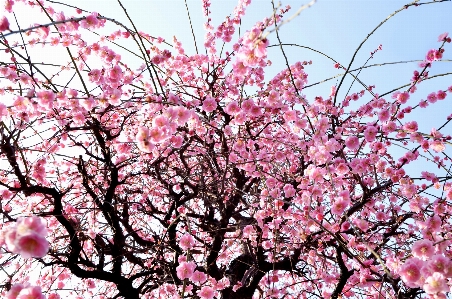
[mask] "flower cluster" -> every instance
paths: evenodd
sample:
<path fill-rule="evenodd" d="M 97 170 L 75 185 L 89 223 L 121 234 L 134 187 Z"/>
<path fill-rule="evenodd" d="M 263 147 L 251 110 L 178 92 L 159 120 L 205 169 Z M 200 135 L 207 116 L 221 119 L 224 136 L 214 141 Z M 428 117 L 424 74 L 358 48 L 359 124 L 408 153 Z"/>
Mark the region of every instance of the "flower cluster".
<path fill-rule="evenodd" d="M 37 286 L 30 286 L 29 284 L 25 283 L 26 284 L 17 283 L 12 286 L 10 290 L 6 293 L 6 295 L 5 299 L 45 299 L 45 297 L 42 293 L 41 287 Z"/>
<path fill-rule="evenodd" d="M 446 298 L 445 293 L 449 291 L 449 284 L 452 277 L 452 264 L 449 258 L 447 258 L 443 255 L 435 252 L 432 241 L 426 240 L 421 240 L 414 243 L 412 248 L 414 257 L 408 258 L 401 267 L 399 271 L 400 276 L 406 285 L 412 288 L 422 288 L 428 294 L 433 295 L 437 298 Z"/>
<path fill-rule="evenodd" d="M 237 54 L 238 63 L 242 63 L 246 67 L 253 67 L 259 65 L 265 64 L 264 60 L 267 54 L 267 47 L 269 44 L 268 38 L 263 38 L 263 34 L 264 32 L 261 28 L 264 24 L 259 24 L 250 31 L 245 34 L 242 41 L 242 45 L 239 50 Z"/>
<path fill-rule="evenodd" d="M 49 244 L 45 237 L 47 234 L 47 230 L 41 218 L 36 216 L 32 216 L 30 217 L 23 217 L 19 218 L 14 226 L 8 227 L 4 233 L 4 240 L 8 249 L 14 253 L 18 253 L 24 258 L 28 258 L 32 257 L 39 258 L 44 257 L 47 253 L 49 249 Z"/>

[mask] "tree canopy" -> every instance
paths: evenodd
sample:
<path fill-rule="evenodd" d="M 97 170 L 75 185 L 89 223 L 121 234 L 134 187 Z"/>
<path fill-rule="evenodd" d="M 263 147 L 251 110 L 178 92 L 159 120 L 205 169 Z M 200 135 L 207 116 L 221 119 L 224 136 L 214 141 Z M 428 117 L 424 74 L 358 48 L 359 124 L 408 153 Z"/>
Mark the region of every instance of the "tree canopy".
<path fill-rule="evenodd" d="M 277 45 L 286 58 L 279 34 L 294 13 L 289 7 L 274 6 L 274 11 L 239 36 L 237 32 L 250 1 L 240 0 L 235 10 L 218 27 L 212 24 L 209 0 L 202 0 L 207 37 L 197 53 L 187 53 L 176 37 L 170 42 L 138 30 L 129 16 L 131 27 L 100 13 L 73 8 L 74 17 L 51 7 L 52 1 L 6 1 L 6 15 L 0 20 L 2 59 L 0 63 L 0 135 L 0 271 L 2 295 L 10 299 L 55 298 L 224 298 L 446 298 L 452 285 L 451 200 L 450 115 L 441 126 L 422 133 L 417 120 L 407 120 L 411 112 L 425 109 L 427 115 L 436 102 L 449 101 L 452 86 L 439 86 L 425 94 L 417 89 L 432 78 L 428 73 L 443 56 L 451 40 L 447 33 L 441 35 L 401 88 L 384 92 L 359 78 L 360 70 L 333 60 L 330 64 L 341 72 L 341 78 L 325 93 L 310 99 L 303 94 L 312 61 L 289 62 L 275 77 L 266 80 L 265 71 L 271 64 L 267 49 Z M 14 25 L 14 16 L 27 6 L 48 18 L 48 22 L 25 28 Z M 399 9 L 421 9 L 426 2 L 414 1 Z M 91 37 L 108 25 L 115 28 L 107 36 Z M 141 60 L 138 68 L 124 59 L 130 54 Z M 52 55 L 44 57 L 29 54 L 40 47 Z M 345 86 L 344 77 L 353 77 L 354 86 Z M 313 5 L 314 1 L 293 10 L 297 13 Z M 409 171 L 414 164 L 423 169 L 416 174 Z M 136 48 L 121 46 L 125 40 Z M 126 2 L 120 3 L 127 15 Z"/>

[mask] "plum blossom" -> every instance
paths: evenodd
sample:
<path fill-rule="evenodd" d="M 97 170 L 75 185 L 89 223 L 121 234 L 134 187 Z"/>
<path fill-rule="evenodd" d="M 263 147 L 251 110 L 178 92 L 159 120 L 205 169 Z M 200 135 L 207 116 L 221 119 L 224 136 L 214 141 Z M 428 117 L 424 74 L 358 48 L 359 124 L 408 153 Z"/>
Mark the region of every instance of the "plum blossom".
<path fill-rule="evenodd" d="M 447 285 L 445 277 L 440 273 L 436 272 L 433 273 L 433 274 L 426 279 L 423 288 L 427 294 L 434 294 L 442 292 L 447 292 L 449 289 L 448 285 Z"/>
<path fill-rule="evenodd" d="M 192 235 L 188 234 L 186 234 L 181 237 L 179 246 L 180 246 L 182 250 L 187 250 L 193 248 L 195 241 Z"/>
<path fill-rule="evenodd" d="M 285 196 L 285 197 L 289 198 L 287 197 L 293 197 L 296 193 L 296 191 L 294 187 L 290 184 L 286 184 L 283 188 Z"/>
<path fill-rule="evenodd" d="M 414 284 L 421 278 L 421 269 L 423 265 L 423 261 L 420 260 L 416 258 L 410 258 L 404 263 L 400 269 L 399 273 L 402 279 L 408 286 L 412 287 L 416 287 L 418 285 Z"/>
<path fill-rule="evenodd" d="M 237 57 L 238 57 L 238 63 L 242 63 L 246 67 L 253 67 L 259 65 L 263 60 L 266 56 L 267 52 L 267 47 L 269 44 L 269 40 L 261 36 L 262 34 L 261 24 L 259 24 L 252 29 L 252 30 L 247 32 L 244 37 L 242 41 L 242 45 L 239 49 Z"/>
<path fill-rule="evenodd" d="M 331 213 L 335 214 L 336 215 L 342 215 L 344 211 L 348 206 L 350 202 L 342 199 L 337 199 L 333 204 L 331 208 Z"/>
<path fill-rule="evenodd" d="M 346 139 L 345 144 L 349 149 L 354 150 L 358 149 L 359 145 L 360 145 L 358 137 L 354 136 L 350 136 Z"/>
<path fill-rule="evenodd" d="M 225 112 L 229 114 L 230 115 L 234 115 L 240 112 L 241 110 L 241 109 L 236 101 L 231 101 L 225 108 Z"/>
<path fill-rule="evenodd" d="M 9 25 L 10 25 L 8 20 L 4 15 L 0 21 L 0 32 L 4 31 L 9 30 Z"/>
<path fill-rule="evenodd" d="M 51 91 L 39 91 L 41 92 L 37 92 L 37 96 L 40 101 L 40 104 L 44 107 L 46 107 L 50 109 L 53 107 L 53 102 L 55 99 L 55 93 Z"/>
<path fill-rule="evenodd" d="M 98 28 L 100 23 L 98 19 L 97 18 L 98 14 L 97 13 L 93 13 L 89 15 L 83 20 L 81 21 L 80 22 L 81 27 L 86 29 L 91 28 Z"/>
<path fill-rule="evenodd" d="M 23 288 L 19 293 L 16 298 L 17 299 L 45 299 L 45 297 L 42 293 L 41 287 L 37 286 L 28 286 L 30 287 Z"/>
<path fill-rule="evenodd" d="M 425 60 L 428 62 L 430 62 L 441 59 L 442 57 L 442 50 L 432 49 L 427 52 Z"/>
<path fill-rule="evenodd" d="M 347 174 L 349 171 L 349 170 L 348 166 L 344 163 L 339 163 L 335 169 L 335 173 L 339 175 L 339 176 L 343 176 Z"/>
<path fill-rule="evenodd" d="M 190 280 L 195 283 L 204 283 L 207 279 L 207 275 L 203 272 L 198 271 L 194 271 L 193 275 L 191 276 Z"/>
<path fill-rule="evenodd" d="M 42 293 L 41 287 L 37 286 L 31 286 L 27 283 L 23 284 L 19 283 L 15 283 L 11 288 L 6 294 L 6 299 L 45 299 L 45 297 Z"/>
<path fill-rule="evenodd" d="M 428 262 L 427 267 L 433 272 L 437 272 L 443 274 L 445 274 L 448 269 L 450 265 L 450 260 L 441 254 L 437 254 L 433 256 L 432 256 Z"/>
<path fill-rule="evenodd" d="M 176 267 L 177 277 L 182 280 L 187 278 L 191 278 L 193 274 L 196 267 L 196 264 L 193 262 L 189 262 L 183 261 L 185 262 L 181 262 L 177 268 Z"/>
<path fill-rule="evenodd" d="M 451 42 L 449 41 L 448 40 L 448 32 L 446 32 L 442 33 L 440 36 L 439 34 L 438 41 L 439 42 L 446 41 Z"/>
<path fill-rule="evenodd" d="M 209 96 L 207 96 L 203 103 L 202 107 L 205 112 L 211 112 L 215 110 L 217 106 L 217 103 L 215 99 Z"/>
<path fill-rule="evenodd" d="M 17 221 L 15 226 L 8 228 L 5 234 L 5 242 L 9 250 L 20 255 L 24 258 L 28 258 L 33 257 L 40 258 L 46 255 L 49 248 L 49 244 L 45 237 L 47 235 L 47 231 L 41 219 L 35 215 L 30 217 L 20 217 Z"/>
<path fill-rule="evenodd" d="M 430 142 L 429 143 L 429 147 L 436 152 L 443 152 L 445 150 L 445 146 L 444 143 L 439 140 L 435 140 Z"/>
<path fill-rule="evenodd" d="M 397 96 L 397 101 L 402 104 L 405 104 L 408 100 L 410 96 L 408 92 L 401 92 L 403 93 L 398 93 Z"/>
<path fill-rule="evenodd" d="M 24 285 L 20 283 L 15 283 L 17 284 L 12 285 L 10 289 L 6 294 L 6 299 L 16 299 L 19 294 L 24 287 L 25 287 Z"/>
<path fill-rule="evenodd" d="M 405 123 L 403 127 L 405 130 L 412 133 L 417 131 L 418 129 L 418 125 L 416 121 L 411 121 L 406 123 Z"/>
<path fill-rule="evenodd" d="M 175 110 L 176 110 L 177 120 L 178 124 L 181 125 L 185 124 L 188 120 L 190 118 L 191 114 L 190 110 L 189 110 L 184 107 L 176 107 Z"/>
<path fill-rule="evenodd" d="M 204 286 L 197 292 L 198 296 L 202 299 L 212 299 L 214 296 L 214 292 L 213 288 L 208 286 Z"/>
<path fill-rule="evenodd" d="M 0 104 L 0 120 L 2 120 L 4 116 L 7 116 L 8 115 L 8 111 L 6 105 L 5 105 L 1 103 Z"/>
<path fill-rule="evenodd" d="M 436 96 L 438 99 L 439 100 L 443 100 L 447 97 L 447 93 L 441 90 L 439 90 L 436 95 Z"/>
<path fill-rule="evenodd" d="M 433 244 L 430 240 L 421 240 L 414 242 L 414 243 L 412 247 L 413 256 L 420 259 L 426 260 L 431 257 L 434 253 L 434 249 Z"/>
<path fill-rule="evenodd" d="M 150 141 L 150 134 L 149 130 L 145 127 L 140 127 L 138 130 L 136 137 L 136 140 L 138 148 L 142 151 L 148 153 L 152 152 L 154 146 Z"/>
<path fill-rule="evenodd" d="M 373 142 L 375 139 L 378 132 L 378 129 L 374 126 L 368 126 L 364 132 L 364 135 L 367 142 Z"/>

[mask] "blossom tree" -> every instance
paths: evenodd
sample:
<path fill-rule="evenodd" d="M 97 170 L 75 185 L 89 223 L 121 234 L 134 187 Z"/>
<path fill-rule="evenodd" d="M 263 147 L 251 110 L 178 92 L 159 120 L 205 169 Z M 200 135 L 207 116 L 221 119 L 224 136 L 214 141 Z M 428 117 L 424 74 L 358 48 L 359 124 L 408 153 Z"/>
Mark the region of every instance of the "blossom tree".
<path fill-rule="evenodd" d="M 266 49 L 275 44 L 285 53 L 278 35 L 291 8 L 276 7 L 268 16 L 237 38 L 236 32 L 251 0 L 239 0 L 235 11 L 218 26 L 212 24 L 209 0 L 202 0 L 207 32 L 202 52 L 188 54 L 176 37 L 171 43 L 137 30 L 131 18 L 131 28 L 111 18 L 76 8 L 72 17 L 51 7 L 50 2 L 6 0 L 6 12 L 0 23 L 2 55 L 1 67 L 0 140 L 1 285 L 5 298 L 242 298 L 446 298 L 452 284 L 451 202 L 452 194 L 449 124 L 451 117 L 429 132 L 421 132 L 418 122 L 404 119 L 414 110 L 429 109 L 437 102 L 446 101 L 452 86 L 439 86 L 425 95 L 416 90 L 431 78 L 427 73 L 443 55 L 451 38 L 444 32 L 403 87 L 378 95 L 373 86 L 359 78 L 359 71 L 332 60 L 333 66 L 359 83 L 359 90 L 340 97 L 339 91 L 345 89 L 343 79 L 324 94 L 311 99 L 301 94 L 308 81 L 307 60 L 289 64 L 274 77 L 266 80 L 265 71 L 271 63 Z M 49 22 L 22 28 L 13 17 L 27 6 L 47 18 Z M 55 54 L 54 61 L 43 61 L 43 57 L 28 55 L 34 45 Z M 111 25 L 116 29 L 92 41 L 93 34 Z M 416 1 L 401 8 L 398 12 L 427 4 Z M 420 165 L 425 170 L 418 174 L 408 171 L 410 165 Z M 137 66 L 125 59 L 130 54 L 141 63 Z M 122 42 L 132 42 L 135 48 L 121 46 Z M 314 3 L 300 7 L 299 12 Z"/>

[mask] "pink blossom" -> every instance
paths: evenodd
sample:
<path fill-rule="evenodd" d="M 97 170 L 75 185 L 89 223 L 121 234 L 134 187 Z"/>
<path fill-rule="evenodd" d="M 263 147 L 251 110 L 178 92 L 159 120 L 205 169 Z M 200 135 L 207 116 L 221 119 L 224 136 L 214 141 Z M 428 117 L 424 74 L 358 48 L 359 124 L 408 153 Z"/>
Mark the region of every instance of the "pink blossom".
<path fill-rule="evenodd" d="M 271 177 L 269 178 L 267 178 L 266 182 L 266 186 L 269 188 L 274 188 L 277 182 L 277 180 L 275 178 Z"/>
<path fill-rule="evenodd" d="M 288 197 L 293 197 L 296 193 L 296 191 L 294 187 L 290 184 L 286 184 L 283 188 L 285 196 L 285 197 L 290 198 Z"/>
<path fill-rule="evenodd" d="M 429 147 L 436 152 L 443 152 L 445 150 L 445 146 L 444 143 L 439 140 L 429 141 Z"/>
<path fill-rule="evenodd" d="M 448 32 L 446 32 L 442 33 L 440 36 L 439 34 L 438 41 L 439 42 L 441 42 L 446 40 L 448 36 Z"/>
<path fill-rule="evenodd" d="M 340 163 L 340 165 L 339 163 L 335 169 L 335 171 L 338 175 L 342 176 L 346 175 L 349 171 L 349 167 L 344 163 Z"/>
<path fill-rule="evenodd" d="M 339 216 L 342 215 L 345 210 L 348 206 L 350 202 L 351 201 L 349 201 L 342 199 L 337 199 L 332 205 L 331 209 L 331 213 Z"/>
<path fill-rule="evenodd" d="M 16 298 L 17 299 L 45 299 L 45 296 L 42 294 L 41 287 L 37 286 L 28 286 L 30 287 L 23 288 L 20 292 Z"/>
<path fill-rule="evenodd" d="M 88 279 L 87 282 L 88 289 L 89 288 L 95 288 L 95 286 L 96 286 L 94 281 L 92 279 Z"/>
<path fill-rule="evenodd" d="M 421 277 L 421 270 L 423 262 L 420 260 L 416 258 L 410 258 L 404 263 L 400 269 L 399 273 L 401 277 L 404 282 L 409 284 L 409 286 L 415 286 L 415 284 Z"/>
<path fill-rule="evenodd" d="M 187 278 L 191 278 L 191 277 L 193 274 L 196 267 L 196 264 L 193 262 L 181 262 L 177 268 L 176 267 L 177 277 L 182 280 Z"/>
<path fill-rule="evenodd" d="M 165 116 L 163 115 L 159 115 L 153 119 L 153 125 L 156 127 L 162 128 L 166 127 L 169 123 L 169 119 Z"/>
<path fill-rule="evenodd" d="M 440 273 L 436 272 L 433 273 L 433 274 L 426 279 L 423 288 L 427 294 L 434 294 L 442 292 L 447 292 L 449 289 L 448 285 L 447 285 L 445 277 Z"/>
<path fill-rule="evenodd" d="M 368 227 L 369 229 L 369 224 L 366 220 L 357 218 L 356 217 L 353 221 L 354 225 L 359 228 L 359 229 L 363 231 L 367 231 Z"/>
<path fill-rule="evenodd" d="M 179 245 L 180 246 L 182 250 L 187 250 L 193 248 L 195 241 L 192 235 L 188 234 L 186 234 L 182 236 L 180 240 Z"/>
<path fill-rule="evenodd" d="M 409 97 L 410 97 L 408 92 L 402 92 L 397 95 L 397 101 L 402 104 L 404 104 L 408 101 Z"/>
<path fill-rule="evenodd" d="M 171 141 L 173 145 L 173 147 L 178 148 L 180 148 L 182 145 L 184 141 L 183 137 L 179 135 L 176 135 L 171 137 Z"/>
<path fill-rule="evenodd" d="M 373 142 L 375 139 L 378 132 L 378 129 L 374 126 L 368 126 L 364 132 L 364 135 L 367 142 Z"/>
<path fill-rule="evenodd" d="M 434 49 L 432 49 L 428 51 L 426 55 L 426 58 L 425 58 L 427 62 L 431 62 L 435 60 L 438 60 L 438 50 Z"/>
<path fill-rule="evenodd" d="M 411 132 L 416 132 L 418 129 L 418 125 L 416 121 L 413 121 L 405 123 L 403 127 L 406 131 Z"/>
<path fill-rule="evenodd" d="M 217 106 L 217 103 L 215 99 L 209 96 L 207 96 L 206 99 L 204 99 L 202 107 L 205 112 L 211 112 L 215 110 Z"/>
<path fill-rule="evenodd" d="M 20 217 L 17 221 L 17 233 L 18 235 L 22 235 L 26 234 L 30 232 L 34 232 L 45 237 L 47 234 L 47 230 L 43 221 L 39 217 L 35 216 L 30 216 L 32 217 Z"/>
<path fill-rule="evenodd" d="M 354 150 L 358 149 L 359 145 L 360 145 L 358 137 L 354 136 L 350 136 L 346 139 L 345 144 L 349 149 Z"/>
<path fill-rule="evenodd" d="M 14 1 L 12 0 L 6 0 L 4 4 L 5 6 L 5 10 L 11 13 L 12 12 L 12 8 L 14 4 Z"/>
<path fill-rule="evenodd" d="M 390 116 L 390 112 L 387 109 L 383 109 L 385 110 L 381 110 L 378 114 L 378 117 L 380 121 L 385 122 L 389 120 Z"/>
<path fill-rule="evenodd" d="M 438 272 L 442 274 L 446 274 L 450 265 L 450 260 L 441 254 L 437 254 L 433 256 L 427 262 L 428 268 L 433 272 Z"/>
<path fill-rule="evenodd" d="M 16 243 L 20 253 L 23 258 L 28 258 L 33 257 L 40 258 L 46 255 L 49 249 L 49 244 L 47 240 L 42 236 L 38 234 L 33 232 L 16 238 Z"/>
<path fill-rule="evenodd" d="M 80 22 L 81 27 L 86 29 L 99 27 L 97 26 L 99 25 L 99 21 L 97 18 L 97 13 L 93 13 L 90 15 L 86 16 L 86 18 Z"/>
<path fill-rule="evenodd" d="M 0 103 L 0 120 L 4 118 L 3 117 L 8 115 L 8 111 L 6 105 L 5 105 L 2 103 Z"/>
<path fill-rule="evenodd" d="M 140 127 L 138 130 L 136 137 L 136 141 L 139 142 L 141 142 L 147 140 L 149 137 L 149 130 L 145 127 Z"/>
<path fill-rule="evenodd" d="M 415 242 L 414 243 L 412 249 L 413 255 L 414 257 L 426 260 L 431 257 L 434 253 L 434 249 L 433 244 L 430 240 L 420 240 Z"/>
<path fill-rule="evenodd" d="M 190 110 L 189 110 L 184 107 L 176 107 L 176 112 L 178 124 L 181 125 L 185 124 L 188 120 L 190 118 L 191 114 Z"/>
<path fill-rule="evenodd" d="M 212 299 L 214 296 L 214 292 L 213 288 L 208 286 L 204 286 L 197 292 L 198 296 L 202 299 Z"/>
<path fill-rule="evenodd" d="M 438 100 L 444 100 L 446 98 L 447 94 L 447 93 L 441 90 L 438 91 L 436 97 L 437 95 Z"/>
<path fill-rule="evenodd" d="M 6 295 L 5 299 L 16 299 L 19 294 L 20 293 L 23 288 L 24 290 L 24 285 L 20 283 L 15 283 L 17 284 L 12 285 L 10 289 L 6 294 Z"/>
<path fill-rule="evenodd" d="M 267 52 L 267 47 L 269 44 L 269 40 L 267 39 L 263 39 L 258 42 L 254 49 L 254 56 L 261 58 L 266 56 Z"/>
<path fill-rule="evenodd" d="M 207 277 L 205 273 L 196 270 L 191 277 L 190 280 L 195 283 L 200 283 L 200 284 L 204 283 L 207 279 Z"/>
<path fill-rule="evenodd" d="M 430 93 L 427 97 L 428 102 L 433 103 L 435 103 L 437 101 L 437 97 L 436 93 L 432 92 L 434 93 Z"/>
<path fill-rule="evenodd" d="M 225 112 L 229 114 L 230 115 L 234 115 L 240 112 L 241 108 L 239 106 L 236 101 L 231 101 L 225 108 Z"/>
<path fill-rule="evenodd" d="M 123 73 L 120 66 L 118 65 L 116 65 L 108 71 L 107 74 L 109 82 L 114 83 L 116 83 L 120 81 L 123 77 Z"/>
<path fill-rule="evenodd" d="M 142 151 L 147 153 L 151 153 L 154 148 L 154 146 L 150 141 L 150 134 L 149 130 L 145 127 L 140 127 L 138 130 L 136 137 L 137 147 Z"/>
<path fill-rule="evenodd" d="M 18 219 L 15 226 L 8 228 L 5 234 L 5 243 L 10 251 L 21 254 L 24 258 L 35 257 L 43 257 L 47 252 L 49 248 L 49 244 L 45 238 L 47 231 L 43 223 L 39 217 L 35 216 L 29 217 L 22 217 Z"/>
<path fill-rule="evenodd" d="M 44 91 L 37 92 L 37 96 L 40 101 L 40 104 L 45 107 L 52 108 L 53 106 L 53 102 L 55 99 L 55 93 L 51 92 L 53 91 L 48 91 L 44 90 Z"/>
<path fill-rule="evenodd" d="M 0 32 L 2 32 L 8 30 L 9 30 L 9 25 L 10 25 L 8 20 L 4 15 L 0 21 Z"/>
<path fill-rule="evenodd" d="M 290 110 L 285 112 L 284 117 L 285 121 L 295 121 L 297 119 L 297 115 L 295 110 Z"/>
<path fill-rule="evenodd" d="M 149 130 L 149 136 L 152 143 L 156 144 L 166 139 L 167 135 L 166 137 L 165 131 L 162 128 L 154 127 Z"/>
<path fill-rule="evenodd" d="M 256 105 L 254 105 L 249 112 L 251 116 L 256 117 L 260 116 L 262 115 L 262 111 L 260 107 Z"/>
<path fill-rule="evenodd" d="M 343 190 L 338 193 L 338 194 L 343 200 L 348 201 L 350 200 L 350 194 L 349 190 Z"/>
<path fill-rule="evenodd" d="M 251 111 L 251 110 L 255 105 L 253 100 L 252 99 L 248 99 L 248 100 L 243 101 L 241 107 L 241 108 L 244 112 L 248 112 L 247 113 Z"/>
<path fill-rule="evenodd" d="M 397 124 L 395 123 L 396 122 L 390 121 L 385 125 L 383 126 L 383 130 L 385 133 L 389 133 L 395 131 L 397 128 Z"/>

